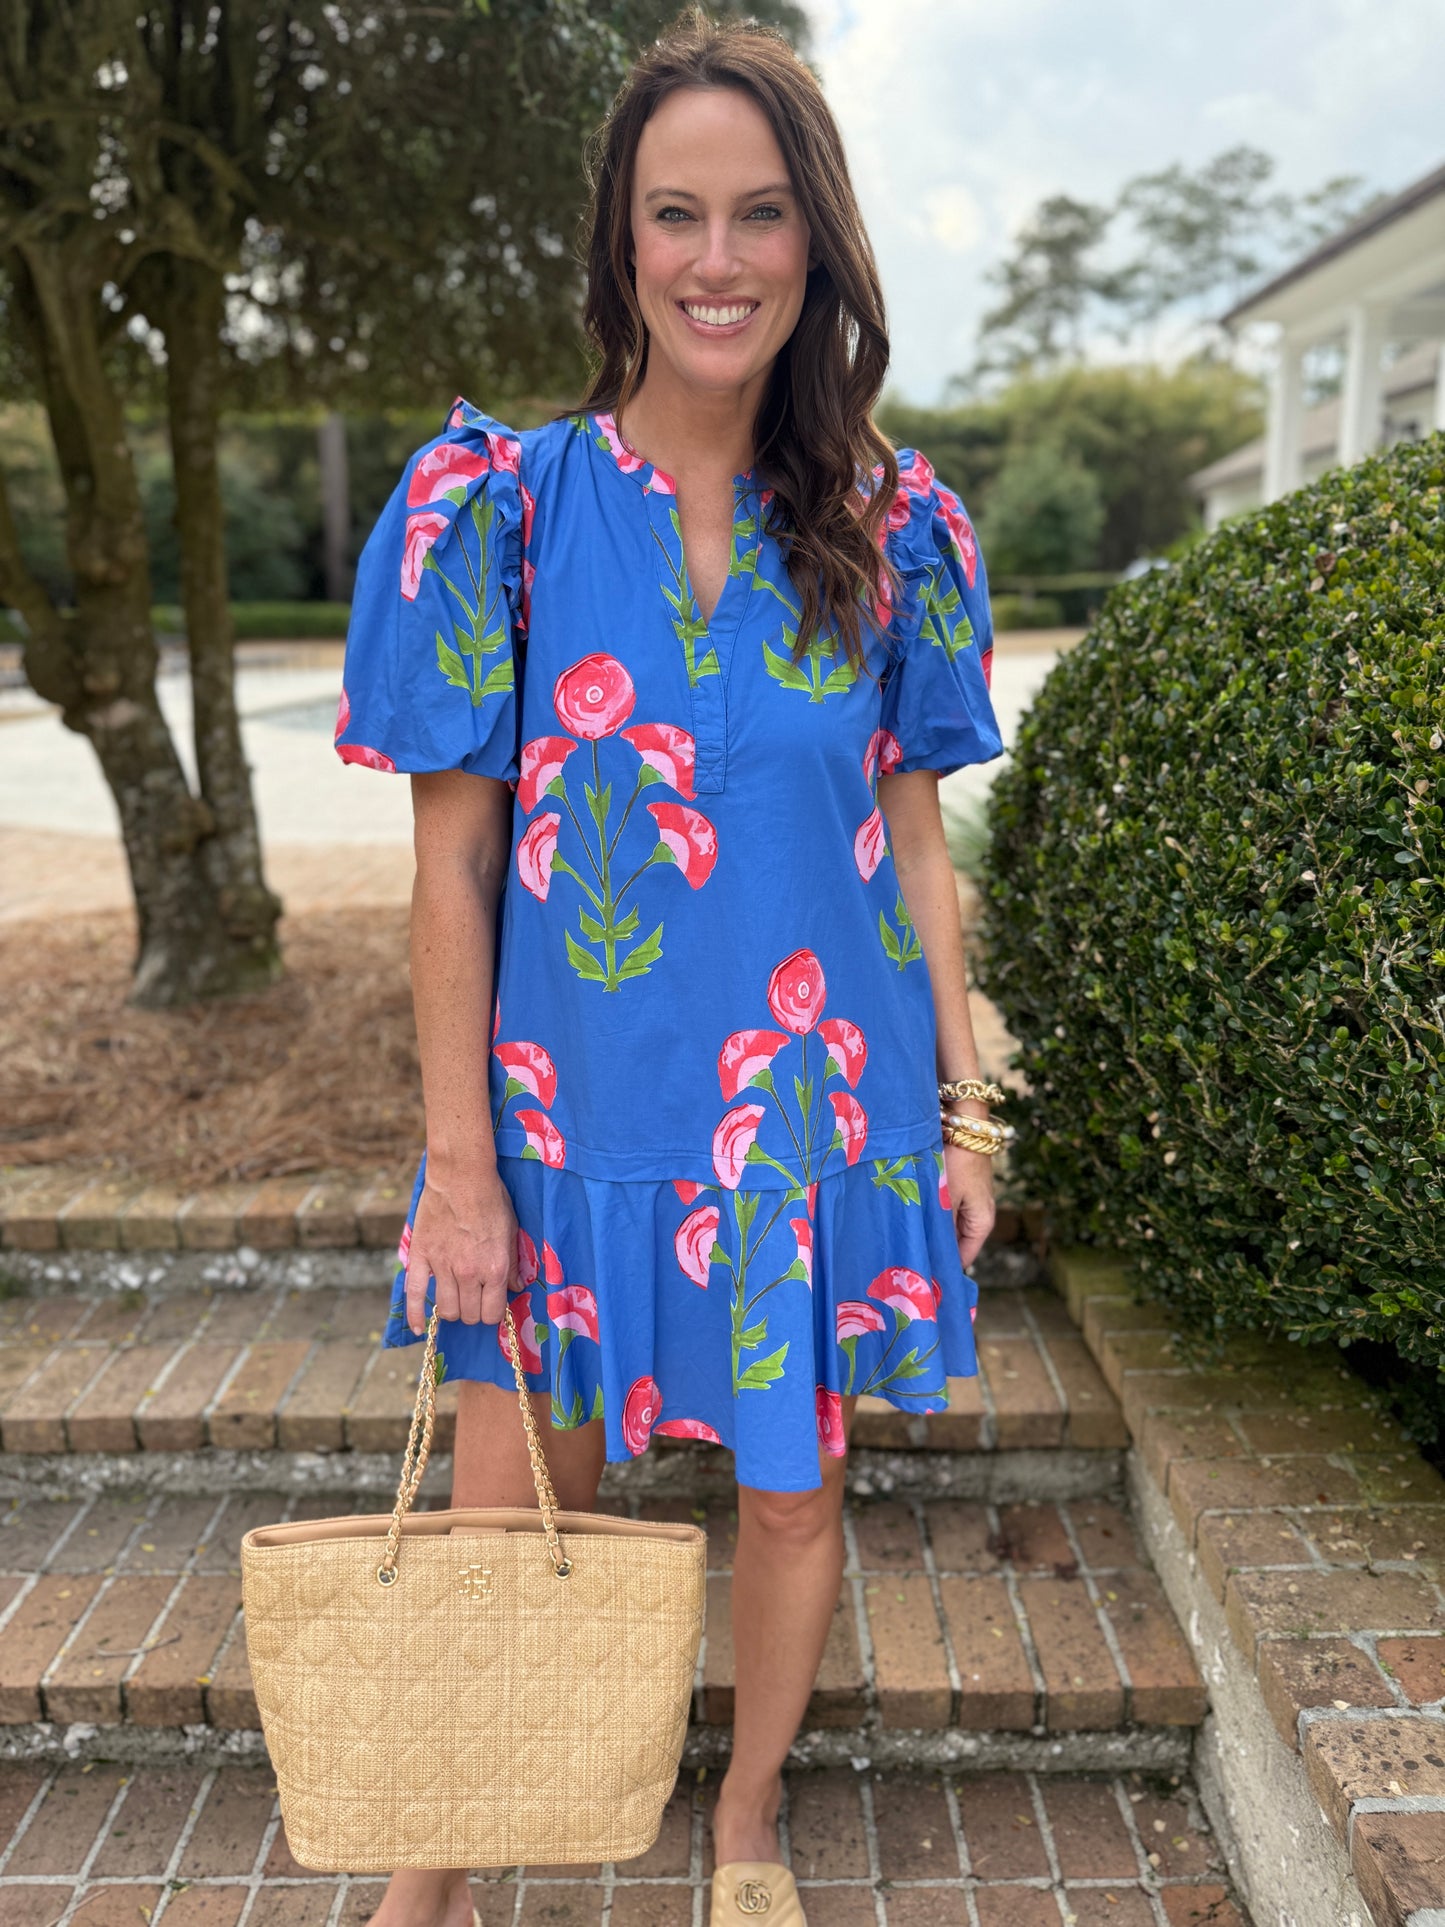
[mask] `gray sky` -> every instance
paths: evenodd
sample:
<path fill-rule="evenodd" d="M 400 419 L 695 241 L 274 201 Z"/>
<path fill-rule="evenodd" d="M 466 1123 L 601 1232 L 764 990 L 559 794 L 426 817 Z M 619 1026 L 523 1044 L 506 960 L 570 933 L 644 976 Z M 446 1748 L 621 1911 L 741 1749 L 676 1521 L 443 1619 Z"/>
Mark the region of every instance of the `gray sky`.
<path fill-rule="evenodd" d="M 1371 187 L 1393 192 L 1445 162 L 1445 0 L 1214 0 L 1208 9 L 1152 0 L 805 0 L 815 25 L 815 54 L 843 134 L 887 292 L 894 351 L 893 389 L 919 403 L 935 401 L 943 379 L 970 361 L 977 320 L 998 294 L 982 277 L 1039 200 L 1058 191 L 1106 203 L 1131 176 L 1179 162 L 1192 168 L 1240 141 L 1264 148 L 1279 160 L 1276 185 L 1302 192 L 1341 172 L 1363 174 Z"/>

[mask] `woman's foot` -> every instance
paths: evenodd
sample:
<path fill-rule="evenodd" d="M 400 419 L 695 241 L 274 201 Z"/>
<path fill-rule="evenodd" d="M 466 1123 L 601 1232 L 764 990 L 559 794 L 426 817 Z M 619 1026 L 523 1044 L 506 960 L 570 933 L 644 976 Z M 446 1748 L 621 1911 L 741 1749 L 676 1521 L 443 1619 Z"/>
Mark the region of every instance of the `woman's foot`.
<path fill-rule="evenodd" d="M 778 1830 L 778 1816 L 781 1804 L 781 1779 L 776 1779 L 765 1794 L 734 1795 L 726 1775 L 720 1786 L 712 1818 L 714 1863 L 719 1866 L 743 1860 L 779 1863 L 781 1858 Z"/>
<path fill-rule="evenodd" d="M 402 1869 L 393 1874 L 377 1910 L 370 1918 L 368 1927 L 472 1927 L 473 1908 L 467 1871 L 463 1870 L 436 1870 Z"/>

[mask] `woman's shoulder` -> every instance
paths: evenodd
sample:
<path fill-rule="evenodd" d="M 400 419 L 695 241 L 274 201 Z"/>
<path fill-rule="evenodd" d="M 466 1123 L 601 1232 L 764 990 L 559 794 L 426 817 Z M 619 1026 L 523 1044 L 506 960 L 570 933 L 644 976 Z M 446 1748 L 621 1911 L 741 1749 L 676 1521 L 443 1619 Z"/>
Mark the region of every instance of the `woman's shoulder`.
<path fill-rule="evenodd" d="M 973 587 L 978 565 L 978 546 L 971 520 L 958 494 L 940 481 L 931 460 L 917 448 L 903 447 L 895 451 L 900 480 L 887 516 L 885 538 L 890 558 L 903 575 L 917 574 L 937 566 L 940 556 L 955 548 L 969 586 Z"/>

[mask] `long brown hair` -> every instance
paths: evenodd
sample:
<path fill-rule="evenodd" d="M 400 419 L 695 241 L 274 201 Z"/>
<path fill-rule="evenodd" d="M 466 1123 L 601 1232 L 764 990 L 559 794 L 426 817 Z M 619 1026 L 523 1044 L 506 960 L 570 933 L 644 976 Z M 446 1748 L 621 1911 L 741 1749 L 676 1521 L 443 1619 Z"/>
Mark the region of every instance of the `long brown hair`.
<path fill-rule="evenodd" d="M 784 541 L 789 574 L 801 606 L 795 660 L 818 632 L 833 624 L 854 668 L 866 668 L 860 616 L 874 611 L 882 571 L 898 587 L 880 552 L 882 526 L 898 487 L 897 457 L 871 416 L 890 360 L 883 299 L 876 263 L 855 198 L 840 135 L 818 82 L 780 33 L 748 21 L 716 22 L 694 5 L 639 57 L 595 137 L 589 154 L 584 325 L 598 361 L 582 407 L 620 413 L 639 386 L 646 367 L 647 333 L 629 270 L 633 168 L 642 128 L 666 97 L 680 87 L 732 87 L 746 92 L 767 116 L 811 232 L 815 257 L 795 331 L 777 356 L 755 426 L 755 476 L 773 491 L 767 527 Z"/>

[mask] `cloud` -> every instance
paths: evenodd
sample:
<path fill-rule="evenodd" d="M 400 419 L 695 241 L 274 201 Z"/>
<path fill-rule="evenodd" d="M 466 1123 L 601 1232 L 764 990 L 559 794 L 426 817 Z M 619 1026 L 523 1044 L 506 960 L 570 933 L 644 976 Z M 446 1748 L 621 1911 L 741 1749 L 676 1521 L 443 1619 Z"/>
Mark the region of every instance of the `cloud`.
<path fill-rule="evenodd" d="M 892 319 L 896 389 L 921 402 L 935 399 L 943 382 L 969 359 L 978 318 L 998 297 L 985 276 L 1039 200 L 1056 192 L 1108 203 L 1130 176 L 1178 162 L 1194 167 L 1241 140 L 1263 148 L 1278 159 L 1280 184 L 1298 192 L 1341 172 L 1361 173 L 1375 187 L 1393 191 L 1445 160 L 1432 91 L 1407 79 L 1434 70 L 1439 40 L 1439 0 L 1394 0 L 1381 12 L 1365 0 L 1219 0 L 1207 11 L 1126 0 L 903 0 L 865 6 L 852 0 L 810 0 L 816 61 L 842 128 L 857 191 L 880 261 Z"/>

